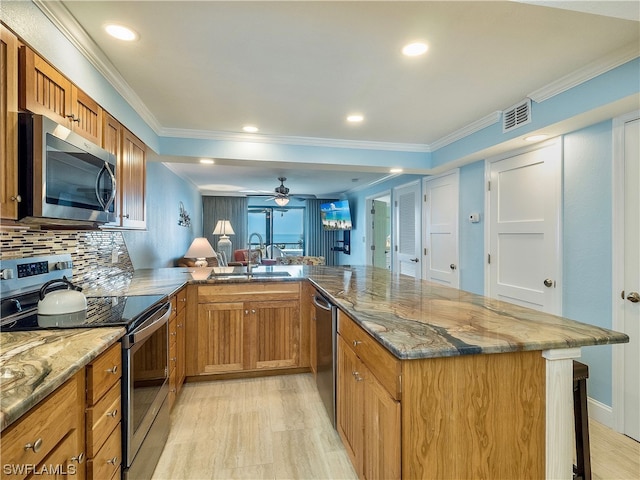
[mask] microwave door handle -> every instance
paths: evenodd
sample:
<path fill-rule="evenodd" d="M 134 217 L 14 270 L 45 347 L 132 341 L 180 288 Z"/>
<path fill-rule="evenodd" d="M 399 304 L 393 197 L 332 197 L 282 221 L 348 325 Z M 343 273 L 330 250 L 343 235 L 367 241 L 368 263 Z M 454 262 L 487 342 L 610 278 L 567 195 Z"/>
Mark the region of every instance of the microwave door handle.
<path fill-rule="evenodd" d="M 102 208 L 105 213 L 114 201 L 116 194 L 116 189 L 115 176 L 111 171 L 108 164 L 105 163 L 96 178 L 95 187 L 95 191 L 96 197 Z M 99 186 L 101 177 L 105 172 L 110 175 L 113 187 L 109 200 L 105 203 L 102 199 L 100 193 Z"/>

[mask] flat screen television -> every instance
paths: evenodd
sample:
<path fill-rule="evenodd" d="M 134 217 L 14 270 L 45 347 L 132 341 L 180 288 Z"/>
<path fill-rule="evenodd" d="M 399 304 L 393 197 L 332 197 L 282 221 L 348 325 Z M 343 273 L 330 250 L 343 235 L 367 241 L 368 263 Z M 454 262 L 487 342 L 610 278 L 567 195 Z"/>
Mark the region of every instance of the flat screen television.
<path fill-rule="evenodd" d="M 352 230 L 352 222 L 348 200 L 341 200 L 328 203 L 321 204 L 321 215 L 323 228 L 326 230 Z"/>

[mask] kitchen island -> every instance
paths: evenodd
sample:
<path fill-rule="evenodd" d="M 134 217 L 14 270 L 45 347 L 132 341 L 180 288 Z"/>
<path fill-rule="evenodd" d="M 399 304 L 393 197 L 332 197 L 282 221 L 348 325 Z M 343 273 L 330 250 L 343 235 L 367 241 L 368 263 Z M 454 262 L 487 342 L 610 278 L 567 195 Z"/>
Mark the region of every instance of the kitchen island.
<path fill-rule="evenodd" d="M 340 311 L 339 333 L 342 338 L 359 329 L 378 346 L 388 355 L 396 376 L 393 395 L 400 415 L 398 429 L 402 476 L 408 478 L 427 477 L 524 478 L 571 478 L 573 441 L 572 380 L 572 360 L 580 356 L 580 346 L 620 343 L 629 341 L 626 335 L 427 282 L 369 267 L 275 266 L 261 268 L 288 272 L 288 276 L 215 276 L 210 268 L 180 268 L 137 271 L 119 294 L 160 293 L 170 294 L 183 286 L 252 282 L 310 282 L 337 305 Z M 364 365 L 368 354 L 362 353 Z"/>

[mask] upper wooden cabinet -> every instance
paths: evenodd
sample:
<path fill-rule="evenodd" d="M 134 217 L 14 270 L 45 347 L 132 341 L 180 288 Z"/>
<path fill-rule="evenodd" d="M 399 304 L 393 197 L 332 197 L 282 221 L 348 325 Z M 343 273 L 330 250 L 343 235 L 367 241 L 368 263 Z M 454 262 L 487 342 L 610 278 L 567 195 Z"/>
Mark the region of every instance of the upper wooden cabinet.
<path fill-rule="evenodd" d="M 118 219 L 115 224 L 108 225 L 134 229 L 144 229 L 146 225 L 146 145 L 125 128 L 113 117 L 104 111 L 102 131 L 102 147 L 117 157 L 117 191 L 116 210 Z"/>
<path fill-rule="evenodd" d="M 45 115 L 58 123 L 67 127 L 98 145 L 102 144 L 102 117 L 103 113 L 100 105 L 79 89 L 68 79 L 29 48 L 23 45 L 20 49 L 19 63 L 20 67 L 19 72 L 20 87 L 19 104 L 20 108 L 39 114 Z"/>
<path fill-rule="evenodd" d="M 0 158 L 0 218 L 16 220 L 18 216 L 18 204 L 20 200 L 18 189 L 17 131 L 18 93 L 18 38 L 0 24 Z"/>

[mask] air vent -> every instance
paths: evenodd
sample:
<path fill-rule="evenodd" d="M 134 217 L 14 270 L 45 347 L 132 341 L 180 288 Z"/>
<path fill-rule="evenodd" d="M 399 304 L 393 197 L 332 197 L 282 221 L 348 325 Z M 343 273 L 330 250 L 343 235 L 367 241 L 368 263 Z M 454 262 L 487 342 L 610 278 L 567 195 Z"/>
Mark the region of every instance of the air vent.
<path fill-rule="evenodd" d="M 503 111 L 503 133 L 513 130 L 531 122 L 531 99 L 527 99 Z"/>

